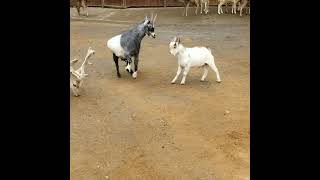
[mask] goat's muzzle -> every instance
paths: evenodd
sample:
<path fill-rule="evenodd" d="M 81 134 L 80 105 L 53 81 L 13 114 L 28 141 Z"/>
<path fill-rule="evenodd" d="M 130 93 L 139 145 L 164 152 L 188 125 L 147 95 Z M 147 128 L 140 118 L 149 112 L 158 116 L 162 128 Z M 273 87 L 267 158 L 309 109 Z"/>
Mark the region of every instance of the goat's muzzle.
<path fill-rule="evenodd" d="M 155 38 L 156 36 L 157 35 L 153 32 L 154 33 L 151 33 L 152 38 Z"/>

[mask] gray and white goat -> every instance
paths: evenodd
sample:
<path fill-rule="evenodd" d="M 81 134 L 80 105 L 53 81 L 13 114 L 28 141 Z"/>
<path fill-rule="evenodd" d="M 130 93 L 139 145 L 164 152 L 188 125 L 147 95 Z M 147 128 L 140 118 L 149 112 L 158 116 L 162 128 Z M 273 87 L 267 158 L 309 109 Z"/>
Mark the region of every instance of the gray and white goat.
<path fill-rule="evenodd" d="M 146 17 L 144 21 L 131 29 L 121 34 L 117 35 L 113 37 L 107 41 L 107 46 L 113 53 L 113 59 L 115 63 L 117 72 L 117 77 L 120 78 L 121 76 L 119 71 L 119 67 L 118 62 L 119 58 L 124 61 L 125 61 L 127 65 L 125 69 L 131 74 L 133 78 L 136 78 L 137 76 L 140 48 L 142 39 L 147 35 L 153 37 L 155 39 L 156 35 L 154 31 L 154 23 L 156 19 L 157 15 L 153 18 L 153 14 L 150 20 Z M 134 65 L 133 69 L 131 66 L 133 60 Z"/>
<path fill-rule="evenodd" d="M 179 37 L 174 37 L 174 38 L 169 44 L 169 50 L 172 55 L 177 56 L 178 60 L 178 69 L 175 78 L 171 81 L 172 85 L 176 81 L 182 70 L 183 69 L 184 71 L 182 80 L 180 84 L 183 85 L 185 84 L 186 77 L 191 67 L 203 67 L 204 69 L 204 73 L 200 81 L 204 81 L 208 73 L 207 66 L 209 66 L 216 74 L 217 82 L 221 83 L 219 72 L 215 64 L 214 57 L 212 54 L 211 49 L 206 47 L 199 47 L 187 48 L 183 46 L 181 42 Z"/>
<path fill-rule="evenodd" d="M 83 80 L 88 74 L 85 73 L 85 69 L 87 64 L 93 64 L 87 61 L 91 56 L 95 54 L 95 50 L 93 50 L 90 46 L 87 52 L 87 54 L 81 66 L 76 70 L 72 67 L 77 61 L 78 63 L 78 59 L 73 59 L 75 60 L 70 61 L 70 87 L 73 92 L 74 96 L 78 96 L 80 95 L 79 90 L 83 83 Z"/>

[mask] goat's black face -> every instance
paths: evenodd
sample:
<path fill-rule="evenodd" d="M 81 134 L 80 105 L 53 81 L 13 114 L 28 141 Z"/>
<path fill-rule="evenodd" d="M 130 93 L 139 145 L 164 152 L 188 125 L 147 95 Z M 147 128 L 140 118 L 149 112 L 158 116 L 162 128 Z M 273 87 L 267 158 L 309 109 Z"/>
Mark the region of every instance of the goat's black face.
<path fill-rule="evenodd" d="M 155 32 L 154 31 L 155 29 L 153 25 L 149 20 L 148 22 L 145 28 L 146 28 L 146 33 L 147 35 L 152 37 L 155 38 L 156 36 Z"/>

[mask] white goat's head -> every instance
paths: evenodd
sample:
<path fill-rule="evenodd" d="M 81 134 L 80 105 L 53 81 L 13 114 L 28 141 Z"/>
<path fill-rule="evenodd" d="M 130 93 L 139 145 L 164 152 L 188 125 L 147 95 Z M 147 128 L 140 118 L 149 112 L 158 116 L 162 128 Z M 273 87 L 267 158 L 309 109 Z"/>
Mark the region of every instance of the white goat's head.
<path fill-rule="evenodd" d="M 175 56 L 177 55 L 177 54 L 180 50 L 180 46 L 179 46 L 181 42 L 180 41 L 180 37 L 174 37 L 170 43 L 169 44 L 169 49 L 171 54 Z"/>

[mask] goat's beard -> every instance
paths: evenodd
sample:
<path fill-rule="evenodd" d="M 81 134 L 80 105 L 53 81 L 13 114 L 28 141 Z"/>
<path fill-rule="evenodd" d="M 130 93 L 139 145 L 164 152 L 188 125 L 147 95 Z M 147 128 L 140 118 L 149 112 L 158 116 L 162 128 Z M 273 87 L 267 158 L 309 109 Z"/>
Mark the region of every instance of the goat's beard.
<path fill-rule="evenodd" d="M 156 36 L 157 35 L 153 32 L 154 33 L 147 32 L 149 33 L 145 33 L 150 37 L 155 38 Z"/>
<path fill-rule="evenodd" d="M 174 49 L 170 49 L 170 53 L 174 56 L 176 56 L 178 52 L 176 52 L 178 51 Z"/>

